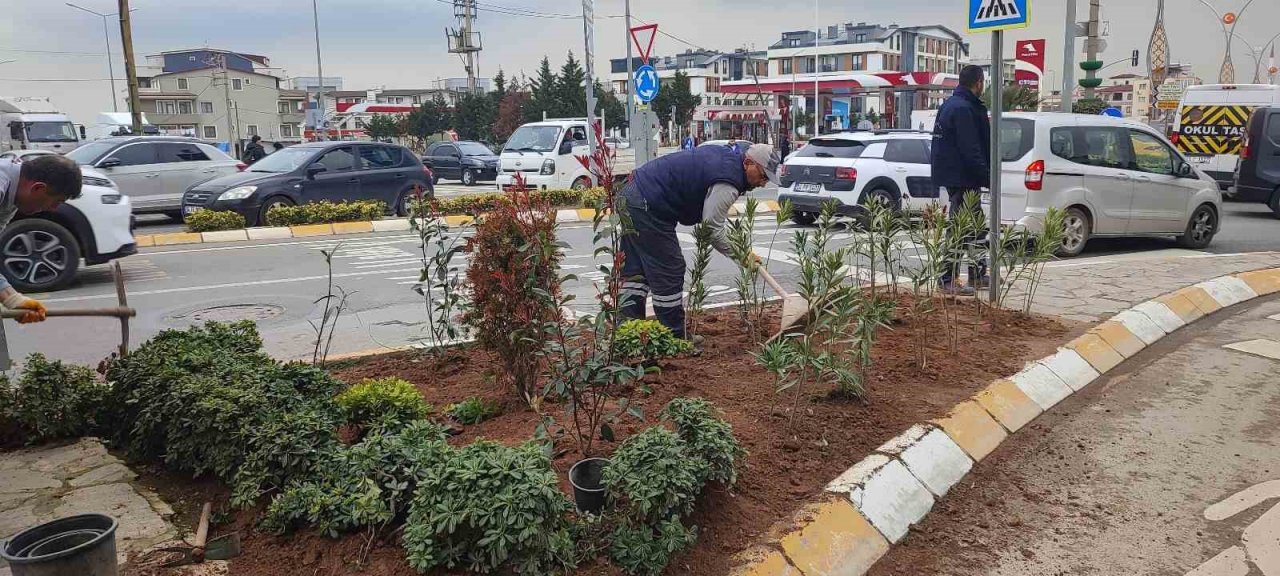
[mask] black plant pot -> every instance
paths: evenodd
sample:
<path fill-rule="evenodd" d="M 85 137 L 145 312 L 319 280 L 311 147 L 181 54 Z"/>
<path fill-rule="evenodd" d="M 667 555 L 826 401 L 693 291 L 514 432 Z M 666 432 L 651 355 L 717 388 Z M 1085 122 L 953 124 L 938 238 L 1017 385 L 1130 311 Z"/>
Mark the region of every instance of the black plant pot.
<path fill-rule="evenodd" d="M 599 513 L 604 507 L 606 503 L 606 492 L 602 482 L 603 470 L 608 463 L 608 459 L 598 458 L 588 458 L 577 462 L 569 469 L 569 479 L 573 488 L 576 507 L 580 512 Z"/>
<path fill-rule="evenodd" d="M 7 562 L 14 576 L 117 576 L 117 561 L 115 541 L 117 522 L 114 518 L 100 514 L 83 514 L 58 519 L 29 528 L 13 536 L 0 547 L 0 558 Z"/>

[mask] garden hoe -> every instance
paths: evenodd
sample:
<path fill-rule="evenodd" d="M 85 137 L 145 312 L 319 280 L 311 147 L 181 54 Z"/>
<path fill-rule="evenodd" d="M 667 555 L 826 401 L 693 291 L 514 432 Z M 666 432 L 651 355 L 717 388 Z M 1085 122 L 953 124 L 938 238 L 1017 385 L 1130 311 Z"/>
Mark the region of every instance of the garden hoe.
<path fill-rule="evenodd" d="M 128 306 L 123 276 L 118 262 L 113 263 L 112 272 L 118 299 L 118 306 L 106 308 L 72 309 L 63 309 L 55 308 L 47 310 L 46 317 L 107 317 L 118 318 L 121 324 L 121 343 L 119 349 L 119 353 L 122 357 L 127 355 L 129 346 L 129 320 L 137 315 L 136 310 Z M 5 310 L 0 312 L 0 318 L 17 319 L 27 312 L 23 310 Z M 9 360 L 6 348 L 3 358 L 3 369 L 8 369 Z"/>
<path fill-rule="evenodd" d="M 173 567 L 191 564 L 198 564 L 208 560 L 225 560 L 238 555 L 241 551 L 239 533 L 233 532 L 208 541 L 208 535 L 212 503 L 207 501 L 203 506 L 197 530 L 193 539 L 189 546 L 168 547 L 155 550 L 154 554 L 171 554 L 177 556 L 173 559 L 165 562 L 160 566 L 167 567 Z"/>
<path fill-rule="evenodd" d="M 782 313 L 778 332 L 771 336 L 768 341 L 772 342 L 784 334 L 802 326 L 810 321 L 811 315 L 810 304 L 800 295 L 787 293 L 782 287 L 762 265 L 757 269 L 764 280 L 783 301 Z"/>

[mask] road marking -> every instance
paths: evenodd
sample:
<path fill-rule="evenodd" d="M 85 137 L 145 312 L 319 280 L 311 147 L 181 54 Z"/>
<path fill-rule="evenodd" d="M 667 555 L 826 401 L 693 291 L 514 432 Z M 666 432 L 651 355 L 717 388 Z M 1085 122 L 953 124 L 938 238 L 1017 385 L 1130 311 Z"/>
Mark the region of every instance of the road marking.
<path fill-rule="evenodd" d="M 1266 318 L 1273 320 L 1280 321 L 1280 314 L 1277 314 L 1269 316 Z"/>
<path fill-rule="evenodd" d="M 331 278 L 328 274 L 320 275 L 242 282 L 140 291 L 129 291 L 129 297 L 144 296 L 246 287 L 303 282 Z M 391 273 L 420 272 L 420 268 L 404 268 L 406 269 L 365 271 L 345 273 L 335 273 L 331 277 L 336 279 L 341 278 L 370 276 Z M 118 296 L 112 292 L 104 294 L 47 299 L 42 301 L 56 303 L 103 299 L 114 299 Z"/>
<path fill-rule="evenodd" d="M 1247 341 L 1233 343 L 1225 345 L 1222 347 L 1254 355 L 1263 357 L 1274 360 L 1280 360 L 1280 342 L 1263 339 L 1256 339 Z"/>
<path fill-rule="evenodd" d="M 341 242 L 349 246 L 357 242 L 388 242 L 397 243 L 401 242 L 418 241 L 419 237 L 415 235 L 407 236 L 387 236 L 375 238 L 364 238 L 356 240 L 345 241 L 333 238 L 325 240 L 280 242 L 263 244 L 257 244 L 200 248 L 146 252 L 145 255 L 151 257 L 162 255 L 183 254 L 190 253 L 239 250 L 261 248 L 268 248 L 284 246 L 296 246 L 320 244 L 333 245 Z"/>
<path fill-rule="evenodd" d="M 1244 576 L 1251 573 L 1251 562 L 1263 576 L 1280 576 L 1280 547 L 1275 546 L 1280 537 L 1280 504 L 1272 507 L 1244 529 L 1240 544 L 1228 548 L 1189 572 L 1186 576 Z M 1204 517 L 1211 521 L 1225 520 L 1256 507 L 1270 500 L 1280 498 L 1280 480 L 1272 480 L 1249 487 L 1205 509 Z"/>

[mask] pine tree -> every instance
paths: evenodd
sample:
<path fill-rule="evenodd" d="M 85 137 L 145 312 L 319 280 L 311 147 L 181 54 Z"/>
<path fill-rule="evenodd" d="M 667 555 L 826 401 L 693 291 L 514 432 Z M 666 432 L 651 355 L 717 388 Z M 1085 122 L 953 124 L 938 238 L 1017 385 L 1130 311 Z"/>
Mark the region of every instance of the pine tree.
<path fill-rule="evenodd" d="M 555 117 L 554 105 L 556 100 L 558 87 L 558 79 L 555 73 L 551 69 L 548 58 L 544 56 L 535 78 L 530 81 L 530 101 L 523 107 L 525 122 L 542 121 L 544 111 L 548 117 Z"/>
<path fill-rule="evenodd" d="M 569 51 L 565 62 L 561 69 L 557 84 L 558 103 L 554 109 L 556 117 L 579 117 L 586 116 L 585 72 L 580 62 L 575 59 L 573 52 Z"/>
<path fill-rule="evenodd" d="M 498 94 L 498 101 L 506 93 L 507 88 L 505 75 L 501 67 L 493 79 L 493 93 Z"/>
<path fill-rule="evenodd" d="M 619 128 L 625 123 L 625 106 L 623 102 L 616 94 L 611 91 L 606 91 L 599 81 L 596 81 L 595 88 L 597 101 L 596 112 L 597 116 L 603 118 L 606 129 Z"/>

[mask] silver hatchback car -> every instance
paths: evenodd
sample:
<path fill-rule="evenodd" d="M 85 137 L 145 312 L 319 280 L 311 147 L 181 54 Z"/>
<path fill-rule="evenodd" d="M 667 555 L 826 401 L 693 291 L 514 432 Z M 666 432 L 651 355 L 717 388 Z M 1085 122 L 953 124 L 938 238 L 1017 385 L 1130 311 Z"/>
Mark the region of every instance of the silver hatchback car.
<path fill-rule="evenodd" d="M 194 185 L 222 176 L 242 171 L 246 165 L 222 152 L 211 144 L 194 138 L 159 136 L 126 136 L 100 139 L 85 144 L 65 155 L 81 165 L 93 166 L 108 176 L 132 200 L 135 213 L 164 213 L 181 219 L 182 195 Z"/>

